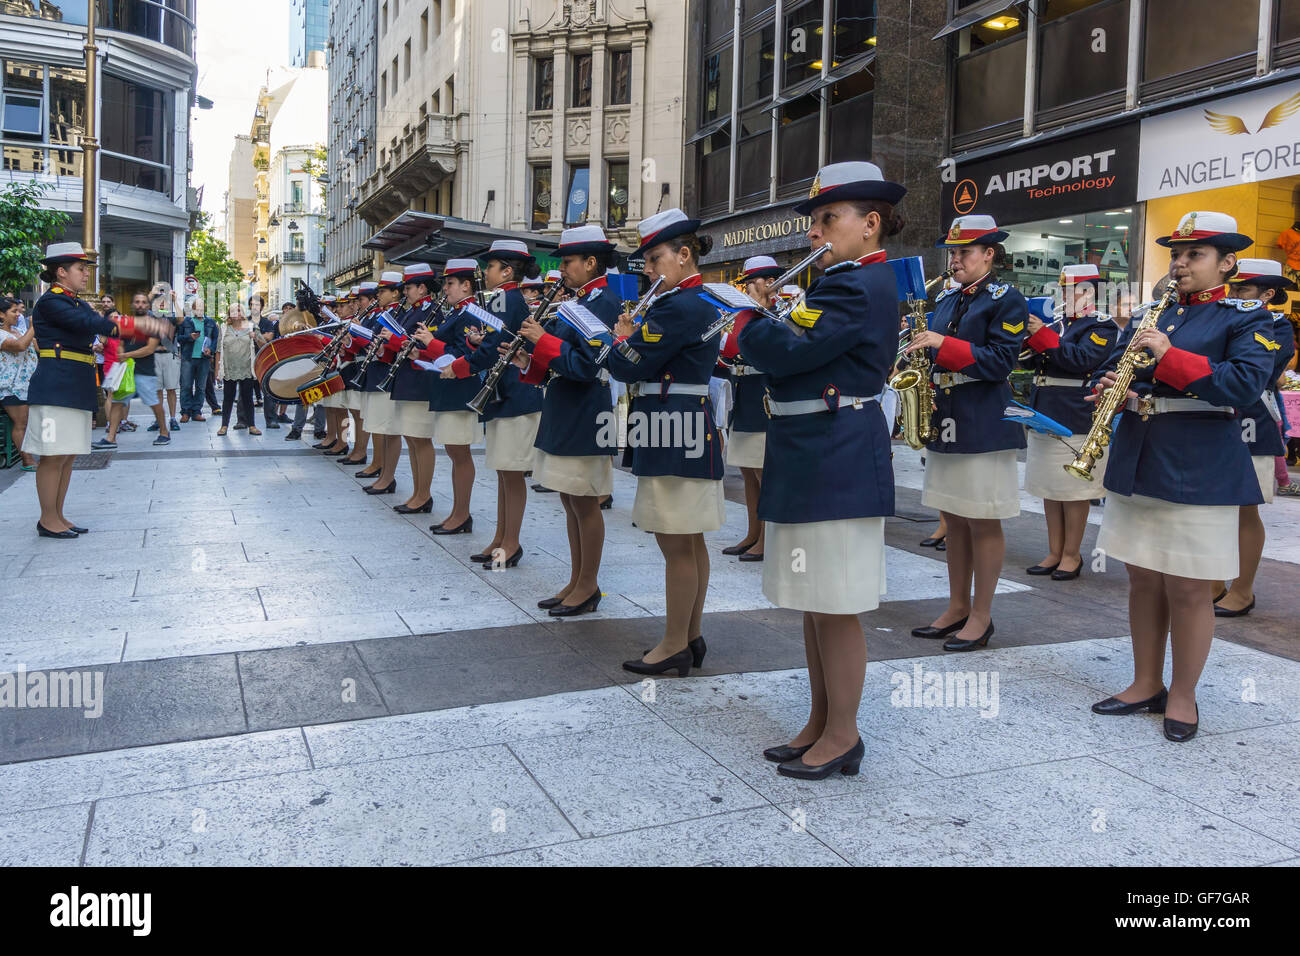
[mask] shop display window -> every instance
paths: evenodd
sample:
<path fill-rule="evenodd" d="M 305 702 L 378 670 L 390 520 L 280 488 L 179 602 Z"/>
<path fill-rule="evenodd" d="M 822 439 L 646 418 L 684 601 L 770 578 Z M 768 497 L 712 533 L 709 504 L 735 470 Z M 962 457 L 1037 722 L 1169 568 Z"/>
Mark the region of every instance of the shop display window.
<path fill-rule="evenodd" d="M 1054 290 L 1064 265 L 1097 264 L 1104 281 L 1117 285 L 1129 283 L 1134 277 L 1129 235 L 1134 223 L 1133 207 L 1119 209 L 1068 216 L 1003 227 L 1010 234 L 1004 245 L 1009 263 L 999 273 L 1000 281 L 1009 282 L 1026 296 L 1046 294 Z M 1098 305 L 1105 312 L 1104 303 Z"/>

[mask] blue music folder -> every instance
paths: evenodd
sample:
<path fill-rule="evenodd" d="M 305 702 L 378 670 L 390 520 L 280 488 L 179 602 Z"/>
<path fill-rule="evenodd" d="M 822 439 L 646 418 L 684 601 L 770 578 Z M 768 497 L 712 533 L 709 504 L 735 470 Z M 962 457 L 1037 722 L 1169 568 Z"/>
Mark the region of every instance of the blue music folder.
<path fill-rule="evenodd" d="M 1039 433 L 1068 439 L 1072 434 L 1071 430 L 1053 419 L 1014 400 L 1004 411 L 1003 420 L 1022 424 Z"/>
<path fill-rule="evenodd" d="M 1035 316 L 1045 323 L 1051 324 L 1055 318 L 1055 299 L 1051 296 L 1037 296 L 1026 299 L 1030 316 Z"/>
<path fill-rule="evenodd" d="M 914 256 L 887 260 L 888 264 L 894 269 L 898 293 L 899 302 L 906 302 L 910 297 L 921 302 L 926 299 L 925 286 L 926 282 L 922 257 Z"/>

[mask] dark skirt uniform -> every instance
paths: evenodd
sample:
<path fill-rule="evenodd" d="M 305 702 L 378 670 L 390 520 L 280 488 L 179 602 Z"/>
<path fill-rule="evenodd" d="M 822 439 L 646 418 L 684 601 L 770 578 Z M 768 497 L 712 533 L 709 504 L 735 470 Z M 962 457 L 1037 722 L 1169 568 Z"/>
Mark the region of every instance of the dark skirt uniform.
<path fill-rule="evenodd" d="M 768 418 L 763 406 L 763 399 L 769 384 L 768 376 L 751 364 L 739 350 L 739 335 L 753 313 L 737 314 L 733 330 L 725 337 L 722 349 L 722 359 L 728 364 L 733 385 L 733 395 L 726 447 L 726 463 L 736 467 L 763 468 Z M 771 257 L 761 256 L 746 260 L 741 282 L 759 278 L 777 278 L 783 272 Z"/>
<path fill-rule="evenodd" d="M 434 413 L 434 441 L 442 445 L 468 446 L 483 441 L 483 430 L 478 414 L 468 407 L 479 391 L 481 383 L 477 376 L 445 380 L 436 372 L 431 379 L 428 406 Z M 476 350 L 467 337 L 479 324 L 465 307 L 474 302 L 474 296 L 470 296 L 452 306 L 445 321 L 433 331 L 433 339 L 418 355 L 427 362 L 451 356 L 452 360 L 468 359 Z M 445 265 L 443 277 L 473 277 L 477 269 L 477 261 L 469 259 L 451 259 Z"/>
<path fill-rule="evenodd" d="M 1031 407 L 1071 430 L 1074 438 L 1067 444 L 1053 437 L 1032 431 L 1028 432 L 1024 490 L 1037 497 L 1057 501 L 1089 500 L 1097 495 L 1089 484 L 1071 476 L 1063 467 L 1075 458 L 1071 447 L 1078 449 L 1091 425 L 1094 405 L 1086 400 L 1091 390 L 1087 384 L 1092 373 L 1108 359 L 1120 332 L 1108 315 L 1093 311 L 1086 315 L 1059 317 L 1065 324 L 1059 332 L 1051 325 L 1045 325 L 1027 339 L 1025 344 L 1033 353 L 1026 364 L 1035 373 L 1029 403 Z M 1100 277 L 1096 266 L 1067 266 L 1061 277 L 1063 289 L 1078 282 L 1097 282 Z"/>
<path fill-rule="evenodd" d="M 380 390 L 379 386 L 389 375 L 394 354 L 390 341 L 382 346 L 367 368 L 363 386 L 362 414 L 368 433 L 383 435 L 401 435 L 396 418 L 397 410 L 389 393 Z M 376 314 L 374 327 L 377 332 L 385 328 L 384 319 L 404 329 L 405 305 L 395 304 Z"/>
<path fill-rule="evenodd" d="M 1129 564 L 1183 577 L 1211 580 L 1232 579 L 1239 573 L 1237 538 L 1239 505 L 1263 503 L 1259 485 L 1235 410 L 1249 406 L 1264 391 L 1273 367 L 1273 322 L 1262 303 L 1226 297 L 1226 285 L 1192 294 L 1160 315 L 1158 329 L 1170 338 L 1172 346 L 1156 365 L 1137 370 L 1133 390 L 1139 395 L 1119 418 L 1112 440 L 1103 484 L 1108 493 L 1098 545 L 1108 556 Z M 1199 212 L 1186 215 L 1174 235 L 1156 240 L 1163 245 L 1186 242 L 1211 244 L 1231 252 L 1252 242 L 1236 232 L 1235 219 L 1219 213 Z M 1115 367 L 1120 356 L 1117 349 L 1103 369 Z"/>
<path fill-rule="evenodd" d="M 434 416 L 429 407 L 428 402 L 435 373 L 416 366 L 409 357 L 396 367 L 388 393 L 395 406 L 395 432 L 410 437 L 432 439 L 434 432 Z M 419 324 L 435 327 L 441 324 L 442 314 L 434 311 L 433 297 L 426 296 L 405 311 L 400 320 L 405 334 L 393 336 L 386 344 L 384 357 L 391 365 Z M 406 275 L 406 281 L 418 280 L 433 284 L 432 270 L 425 266 L 419 266 L 420 272 Z"/>
<path fill-rule="evenodd" d="M 947 337 L 940 349 L 930 349 L 936 409 L 932 420 L 937 439 L 927 444 L 926 468 L 922 503 L 965 518 L 1000 519 L 1019 515 L 1019 485 L 1015 451 L 1027 447 L 1023 426 L 1001 419 L 1013 396 L 1008 380 L 1023 343 L 1028 307 L 1022 295 L 1013 286 L 997 283 L 991 273 L 963 288 L 942 291 L 936 300 L 930 330 Z M 940 247 L 998 243 L 1007 238 L 990 216 L 968 216 L 955 219 L 947 236 L 935 244 Z"/>
<path fill-rule="evenodd" d="M 340 355 L 340 373 L 345 385 L 342 404 L 346 408 L 359 411 L 361 407 L 361 386 L 353 383 L 360 368 L 360 356 L 366 344 L 357 339 L 353 339 L 350 345 L 344 348 Z M 359 312 L 349 321 L 373 331 L 374 299 L 380 284 L 368 281 L 362 283 L 358 288 Z M 360 297 L 365 297 L 369 302 L 362 302 Z"/>
<path fill-rule="evenodd" d="M 1271 338 L 1277 348 L 1270 348 L 1273 364 L 1268 384 L 1257 400 L 1237 412 L 1243 427 L 1243 437 L 1250 452 L 1265 503 L 1272 503 L 1276 486 L 1274 458 L 1286 455 L 1285 443 L 1279 425 L 1281 418 L 1281 395 L 1276 383 L 1286 369 L 1295 351 L 1295 340 L 1291 324 L 1282 313 L 1271 312 L 1273 327 Z M 1282 274 L 1280 264 L 1271 260 L 1241 259 L 1231 283 L 1247 283 L 1280 290 L 1294 291 L 1297 285 Z"/>
<path fill-rule="evenodd" d="M 697 273 L 654 300 L 636 331 L 609 353 L 606 366 L 615 379 L 629 384 L 628 443 L 623 462 L 639 479 L 632 517 L 639 529 L 669 534 L 691 534 L 718 530 L 726 519 L 721 480 L 724 472 L 719 435 L 712 413 L 708 383 L 716 364 L 721 342 L 717 335 L 704 342 L 703 333 L 718 317 L 718 310 L 698 295 L 703 280 Z M 643 220 L 637 227 L 642 240 L 638 254 L 663 241 L 693 234 L 700 224 L 675 208 Z"/>
<path fill-rule="evenodd" d="M 883 522 L 895 509 L 889 428 L 879 404 L 895 355 L 898 337 L 898 291 L 894 272 L 883 250 L 858 260 L 837 263 L 812 282 L 804 300 L 783 323 L 761 314 L 744 323 L 739 335 L 739 354 L 769 377 L 767 451 L 758 514 L 764 521 L 767 553 L 786 556 L 801 548 L 805 563 L 795 567 L 789 559 L 764 561 L 763 592 L 777 606 L 829 614 L 853 614 L 875 609 L 885 588 Z M 805 216 L 821 205 L 841 199 L 879 199 L 894 205 L 905 193 L 903 186 L 884 180 L 877 165 L 851 161 L 822 168 L 807 201 L 794 208 Z"/>

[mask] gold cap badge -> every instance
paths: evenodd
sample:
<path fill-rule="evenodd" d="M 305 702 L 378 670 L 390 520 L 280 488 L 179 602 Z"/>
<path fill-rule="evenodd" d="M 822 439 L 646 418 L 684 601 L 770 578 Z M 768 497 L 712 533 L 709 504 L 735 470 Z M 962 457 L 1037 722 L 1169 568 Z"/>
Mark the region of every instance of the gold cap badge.
<path fill-rule="evenodd" d="M 1191 236 L 1195 230 L 1196 213 L 1191 213 L 1179 227 L 1176 233 L 1180 236 L 1185 237 Z"/>
<path fill-rule="evenodd" d="M 956 220 L 952 224 L 948 236 L 948 240 L 956 240 L 960 238 L 961 232 L 960 222 Z"/>
<path fill-rule="evenodd" d="M 818 172 L 814 179 L 809 191 L 808 198 L 812 198 L 817 197 L 821 190 L 820 177 L 820 172 Z"/>

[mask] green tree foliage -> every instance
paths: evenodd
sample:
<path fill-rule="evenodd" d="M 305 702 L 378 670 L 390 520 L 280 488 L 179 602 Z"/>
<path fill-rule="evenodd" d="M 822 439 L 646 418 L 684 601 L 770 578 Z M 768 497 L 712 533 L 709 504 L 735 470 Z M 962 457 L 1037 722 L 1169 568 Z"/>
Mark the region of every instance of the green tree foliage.
<path fill-rule="evenodd" d="M 241 301 L 244 275 L 241 265 L 231 255 L 226 243 L 215 236 L 210 229 L 210 217 L 203 213 L 199 218 L 198 227 L 191 232 L 187 255 L 195 263 L 193 276 L 197 279 L 208 315 L 219 320 L 224 316 L 226 307 L 231 301 Z"/>
<path fill-rule="evenodd" d="M 33 284 L 42 268 L 41 261 L 45 245 L 60 240 L 70 220 L 68 214 L 38 207 L 40 199 L 52 186 L 47 183 L 32 181 L 13 184 L 0 193 L 0 291 L 17 293 Z"/>

